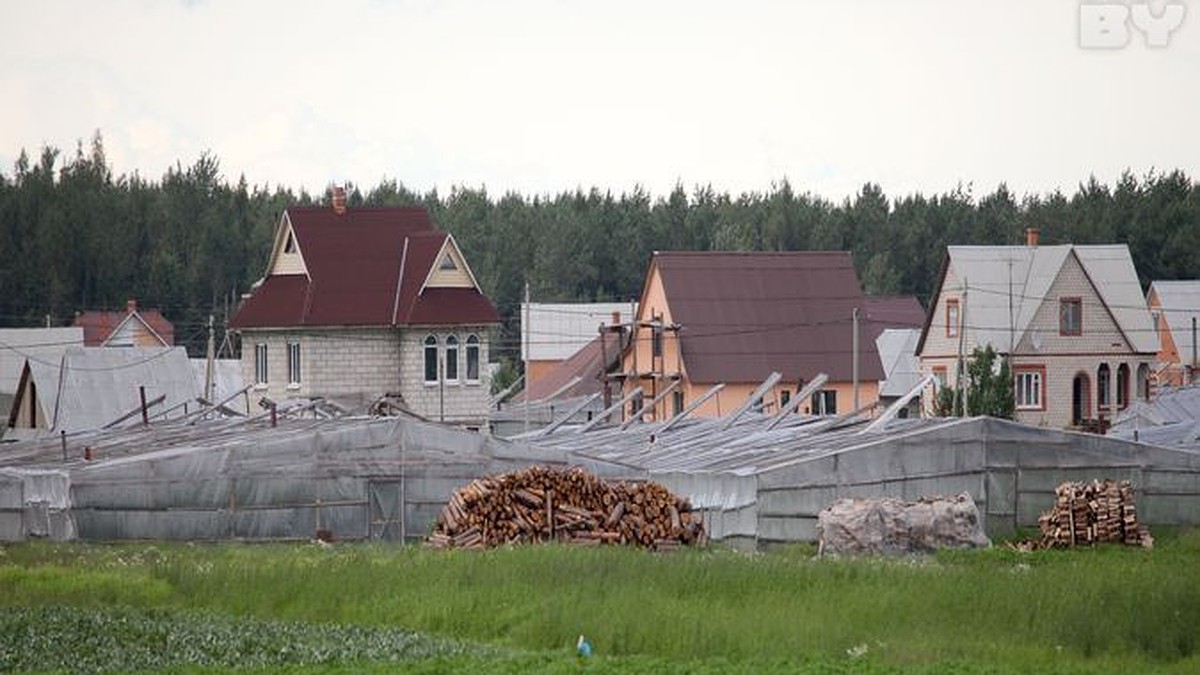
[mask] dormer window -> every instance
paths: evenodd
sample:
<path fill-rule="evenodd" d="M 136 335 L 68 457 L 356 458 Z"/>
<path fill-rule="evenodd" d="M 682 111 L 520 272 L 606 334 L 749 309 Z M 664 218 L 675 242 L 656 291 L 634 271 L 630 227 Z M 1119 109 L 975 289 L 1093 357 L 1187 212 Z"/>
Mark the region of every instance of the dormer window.
<path fill-rule="evenodd" d="M 295 242 L 293 233 L 289 231 L 286 238 L 284 249 L 284 253 L 291 254 L 296 252 Z"/>
<path fill-rule="evenodd" d="M 459 270 L 451 255 L 448 252 L 442 259 L 439 265 L 439 270 L 451 272 Z"/>

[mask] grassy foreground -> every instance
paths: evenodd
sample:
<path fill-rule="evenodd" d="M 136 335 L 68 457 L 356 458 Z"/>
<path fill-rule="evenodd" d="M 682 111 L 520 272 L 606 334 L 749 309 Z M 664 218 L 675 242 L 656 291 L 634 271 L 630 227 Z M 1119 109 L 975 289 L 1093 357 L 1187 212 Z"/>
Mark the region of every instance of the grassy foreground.
<path fill-rule="evenodd" d="M 1116 547 L 1021 554 L 1005 550 L 946 552 L 930 558 L 845 560 L 815 559 L 807 546 L 759 555 L 716 549 L 659 555 L 628 549 L 585 549 L 551 546 L 467 552 L 369 545 L 20 544 L 0 548 L 0 671 L 222 671 L 235 669 L 295 672 L 898 672 L 1200 672 L 1200 531 L 1162 537 L 1151 551 Z M 573 645 L 580 633 L 591 640 L 596 655 L 584 662 L 575 659 Z"/>

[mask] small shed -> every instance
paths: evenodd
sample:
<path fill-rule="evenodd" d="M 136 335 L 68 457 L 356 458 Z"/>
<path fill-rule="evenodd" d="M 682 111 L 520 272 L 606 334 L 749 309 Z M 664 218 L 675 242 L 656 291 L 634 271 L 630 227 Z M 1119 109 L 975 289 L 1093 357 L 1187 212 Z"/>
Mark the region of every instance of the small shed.
<path fill-rule="evenodd" d="M 163 348 L 137 348 L 70 347 L 57 362 L 27 359 L 8 421 L 7 439 L 25 439 L 64 432 L 68 434 L 141 421 L 141 407 L 145 404 L 148 415 L 157 418 L 178 417 L 197 407 L 196 399 L 201 392 L 183 347 Z"/>

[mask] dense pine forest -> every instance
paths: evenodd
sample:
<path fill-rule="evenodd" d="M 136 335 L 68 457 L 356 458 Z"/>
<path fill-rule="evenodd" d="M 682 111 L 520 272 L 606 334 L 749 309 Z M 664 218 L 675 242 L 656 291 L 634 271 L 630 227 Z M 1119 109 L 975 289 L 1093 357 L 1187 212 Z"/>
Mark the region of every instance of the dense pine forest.
<path fill-rule="evenodd" d="M 678 186 L 665 197 L 640 189 L 618 194 L 591 187 L 552 195 L 490 194 L 484 188 L 456 187 L 447 194 L 416 192 L 391 179 L 370 187 L 348 185 L 350 205 L 425 205 L 439 225 L 454 234 L 482 286 L 506 319 L 502 351 L 515 356 L 519 304 L 527 281 L 535 302 L 626 300 L 638 295 L 650 253 L 655 250 L 851 250 L 865 290 L 874 294 L 914 294 L 927 303 L 948 244 L 1015 244 L 1023 242 L 1025 227 L 1040 227 L 1042 243 L 1128 243 L 1142 280 L 1200 278 L 1200 187 L 1180 170 L 1139 175 L 1127 172 L 1113 186 L 1087 179 L 1072 193 L 1015 195 L 1003 185 L 984 195 L 965 185 L 944 194 L 888 196 L 879 185 L 868 183 L 853 197 L 837 203 L 781 180 L 762 191 L 732 195 L 707 186 Z M 275 226 L 287 206 L 325 202 L 328 195 L 228 180 L 217 157 L 206 153 L 187 166 L 178 163 L 158 179 L 112 173 L 99 133 L 69 154 L 47 146 L 34 158 L 23 150 L 10 172 L 0 172 L 0 326 L 69 325 L 76 311 L 123 307 L 127 298 L 137 298 L 143 307 L 158 307 L 175 323 L 177 341 L 201 354 L 209 313 L 221 324 L 240 296 L 262 275 Z"/>

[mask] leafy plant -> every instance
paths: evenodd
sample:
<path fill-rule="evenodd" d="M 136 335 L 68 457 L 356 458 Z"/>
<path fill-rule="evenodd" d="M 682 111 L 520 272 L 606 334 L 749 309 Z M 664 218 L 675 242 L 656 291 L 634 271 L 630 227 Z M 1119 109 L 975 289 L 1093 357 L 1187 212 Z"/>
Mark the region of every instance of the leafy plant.
<path fill-rule="evenodd" d="M 1013 419 L 1015 412 L 1015 396 L 1011 371 L 1007 359 L 1000 358 L 991 345 L 982 348 L 976 347 L 970 355 L 964 380 L 966 387 L 965 395 L 957 388 L 942 387 L 938 392 L 937 411 L 940 416 L 962 416 L 964 405 L 969 416 L 990 416 L 1005 419 Z"/>

